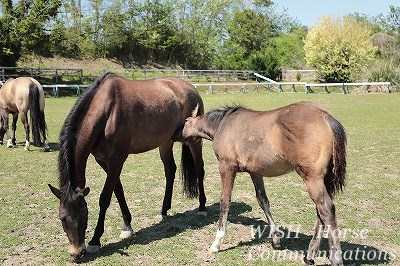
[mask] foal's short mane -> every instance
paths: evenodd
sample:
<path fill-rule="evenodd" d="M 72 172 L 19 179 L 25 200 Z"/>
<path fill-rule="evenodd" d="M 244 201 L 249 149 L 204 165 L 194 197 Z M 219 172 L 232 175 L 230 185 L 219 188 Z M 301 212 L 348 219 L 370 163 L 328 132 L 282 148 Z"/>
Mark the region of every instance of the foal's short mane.
<path fill-rule="evenodd" d="M 72 182 L 75 175 L 74 154 L 77 138 L 77 134 L 88 107 L 98 89 L 105 80 L 115 75 L 112 73 L 107 73 L 97 79 L 89 89 L 83 93 L 79 99 L 78 99 L 68 115 L 60 132 L 60 147 L 58 160 L 59 176 L 59 182 L 61 190 L 65 193 L 68 193 L 73 188 L 75 188 L 75 184 Z"/>
<path fill-rule="evenodd" d="M 222 107 L 213 109 L 206 114 L 206 121 L 212 124 L 219 124 L 224 117 L 229 115 L 244 107 L 240 105 L 234 104 L 232 105 L 226 105 Z"/>

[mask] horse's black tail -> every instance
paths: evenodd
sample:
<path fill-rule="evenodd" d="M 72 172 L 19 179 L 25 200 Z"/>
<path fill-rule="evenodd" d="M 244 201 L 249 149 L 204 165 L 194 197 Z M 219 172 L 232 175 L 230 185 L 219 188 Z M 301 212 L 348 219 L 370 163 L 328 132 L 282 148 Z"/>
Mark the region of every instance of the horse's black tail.
<path fill-rule="evenodd" d="M 194 160 L 191 152 L 189 146 L 182 142 L 181 170 L 181 172 L 183 184 L 183 188 L 184 192 L 189 198 L 193 198 L 198 196 L 199 191 L 198 190 L 198 181 L 197 176 L 195 173 L 195 169 Z"/>
<path fill-rule="evenodd" d="M 336 193 L 342 190 L 345 184 L 346 170 L 346 149 L 347 141 L 346 134 L 344 128 L 340 122 L 330 115 L 326 118 L 330 126 L 334 136 L 333 147 L 333 152 L 331 160 L 324 180 L 327 191 L 332 199 Z"/>
<path fill-rule="evenodd" d="M 36 83 L 31 82 L 29 88 L 29 99 L 30 113 L 32 132 L 33 142 L 35 146 L 42 146 L 43 142 L 46 138 L 46 134 L 47 126 L 45 119 L 44 108 L 43 111 L 40 107 L 40 92 L 38 87 Z"/>

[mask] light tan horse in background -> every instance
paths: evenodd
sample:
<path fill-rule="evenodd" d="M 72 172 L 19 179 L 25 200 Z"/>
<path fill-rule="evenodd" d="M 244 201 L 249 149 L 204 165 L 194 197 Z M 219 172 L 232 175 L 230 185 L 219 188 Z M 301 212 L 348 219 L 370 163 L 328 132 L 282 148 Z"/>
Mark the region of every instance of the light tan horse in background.
<path fill-rule="evenodd" d="M 46 134 L 47 126 L 45 120 L 45 116 L 44 112 L 45 104 L 44 92 L 42 87 L 38 81 L 29 77 L 20 77 L 18 78 L 10 78 L 4 83 L 0 91 L 0 144 L 3 144 L 4 134 L 7 138 L 7 147 L 12 148 L 16 143 L 16 126 L 19 114 L 22 123 L 23 123 L 26 135 L 25 150 L 29 150 L 30 144 L 30 125 L 31 123 L 32 129 L 33 142 L 35 146 L 43 146 L 45 151 L 49 150 L 48 142 L 46 138 Z M 12 114 L 13 118 L 12 126 L 13 134 L 12 139 L 9 130 L 9 114 Z M 30 112 L 30 124 L 27 117 L 28 109 Z"/>

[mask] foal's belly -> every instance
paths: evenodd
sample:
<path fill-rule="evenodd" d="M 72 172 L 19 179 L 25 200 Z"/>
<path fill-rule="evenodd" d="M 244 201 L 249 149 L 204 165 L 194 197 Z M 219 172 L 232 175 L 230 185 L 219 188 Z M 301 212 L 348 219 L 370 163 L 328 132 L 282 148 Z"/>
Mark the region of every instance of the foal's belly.
<path fill-rule="evenodd" d="M 247 166 L 243 165 L 241 168 L 249 172 L 254 173 L 261 176 L 270 177 L 278 176 L 283 175 L 294 170 L 294 166 L 288 161 L 284 159 L 274 158 L 269 158 L 265 160 L 265 158 L 262 160 L 251 160 L 247 161 Z"/>

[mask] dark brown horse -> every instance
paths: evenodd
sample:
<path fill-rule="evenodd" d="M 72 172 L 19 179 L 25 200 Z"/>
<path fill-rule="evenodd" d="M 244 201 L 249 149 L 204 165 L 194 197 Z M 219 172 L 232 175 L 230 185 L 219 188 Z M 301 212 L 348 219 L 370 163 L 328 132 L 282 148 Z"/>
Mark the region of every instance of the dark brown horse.
<path fill-rule="evenodd" d="M 16 126 L 19 114 L 22 123 L 23 123 L 26 135 L 25 150 L 29 150 L 30 144 L 30 124 L 31 124 L 32 128 L 33 141 L 35 146 L 44 146 L 44 150 L 48 152 L 49 148 L 46 138 L 46 132 L 47 126 L 45 120 L 45 116 L 44 112 L 45 102 L 44 92 L 39 82 L 33 78 L 27 77 L 20 77 L 15 79 L 13 78 L 8 79 L 3 85 L 0 91 L 0 144 L 2 144 L 4 136 L 6 133 L 7 141 L 7 147 L 12 148 L 16 143 Z M 13 134 L 11 139 L 9 131 L 9 114 L 12 114 L 13 118 L 12 125 Z M 28 120 L 28 110 L 30 113 L 31 123 Z"/>
<path fill-rule="evenodd" d="M 188 141 L 194 142 L 200 138 L 207 139 L 213 141 L 213 148 L 219 163 L 222 187 L 218 228 L 215 240 L 211 247 L 212 252 L 217 252 L 225 235 L 226 224 L 234 180 L 237 172 L 248 172 L 252 179 L 255 189 L 258 202 L 265 214 L 271 228 L 272 244 L 274 248 L 279 248 L 281 236 L 270 212 L 270 205 L 264 187 L 263 176 L 272 177 L 282 175 L 294 170 L 301 176 L 307 188 L 309 195 L 316 205 L 317 221 L 315 232 L 309 246 L 305 261 L 311 264 L 319 247 L 322 231 L 319 226 L 324 226 L 328 233 L 330 249 L 330 259 L 333 265 L 343 265 L 342 253 L 338 236 L 333 195 L 344 187 L 346 160 L 346 135 L 343 127 L 332 115 L 308 102 L 301 102 L 271 111 L 256 111 L 240 107 L 230 107 L 214 110 L 203 116 L 195 109 L 191 117 L 187 119 L 181 136 Z"/>
<path fill-rule="evenodd" d="M 135 154 L 145 152 L 159 147 L 160 156 L 164 166 L 166 181 L 166 189 L 161 214 L 166 215 L 171 206 L 171 200 L 176 168 L 173 153 L 174 133 L 183 126 L 184 122 L 196 105 L 200 105 L 199 112 L 203 113 L 203 102 L 195 88 L 183 80 L 167 78 L 144 81 L 132 81 L 108 72 L 96 81 L 93 85 L 76 103 L 66 119 L 60 134 L 59 173 L 60 190 L 50 185 L 49 186 L 54 195 L 60 199 L 59 216 L 71 246 L 70 253 L 74 262 L 79 262 L 83 260 L 86 252 L 85 243 L 85 231 L 87 226 L 88 214 L 87 204 L 84 197 L 90 192 L 86 185 L 85 169 L 87 160 L 90 153 L 94 156 L 98 164 L 103 168 L 107 175 L 104 187 L 99 199 L 100 209 L 97 225 L 87 251 L 94 252 L 100 248 L 100 239 L 104 230 L 104 222 L 106 211 L 109 206 L 113 191 L 118 200 L 123 218 L 122 239 L 132 235 L 131 216 L 125 199 L 120 177 L 123 165 L 129 154 Z M 206 212 L 205 205 L 206 199 L 203 186 L 204 172 L 201 143 L 194 143 L 182 146 L 182 165 L 185 190 L 190 197 L 199 194 L 199 212 Z"/>

